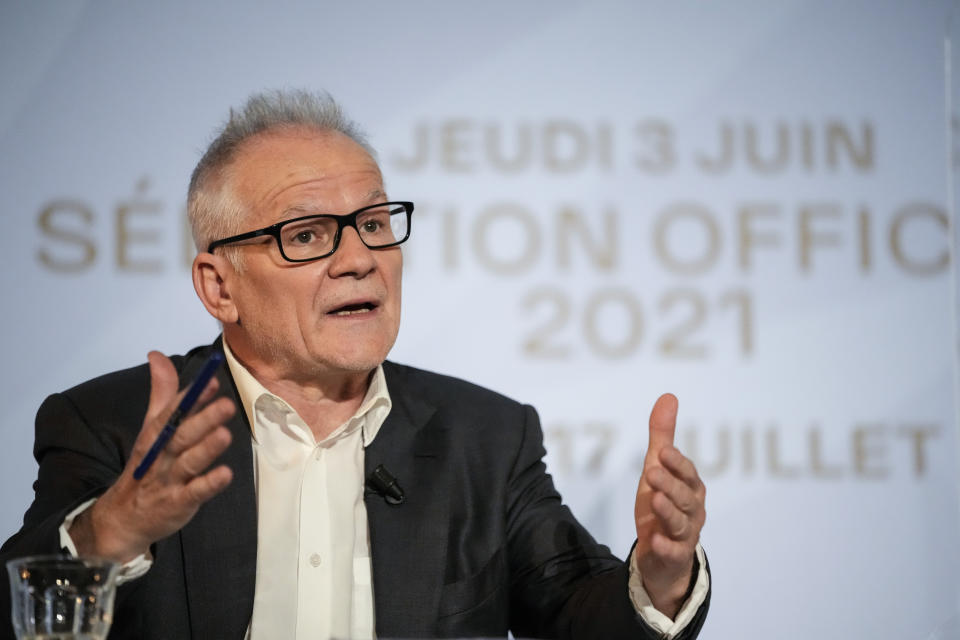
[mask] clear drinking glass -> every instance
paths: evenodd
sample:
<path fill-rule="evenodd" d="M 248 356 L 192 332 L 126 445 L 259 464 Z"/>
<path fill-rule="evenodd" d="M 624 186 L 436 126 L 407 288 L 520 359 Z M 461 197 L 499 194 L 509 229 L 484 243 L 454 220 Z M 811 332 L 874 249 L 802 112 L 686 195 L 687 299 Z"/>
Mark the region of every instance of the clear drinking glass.
<path fill-rule="evenodd" d="M 97 559 L 60 556 L 32 556 L 13 560 L 7 563 L 11 589 L 12 621 L 18 640 L 105 640 L 112 621 L 116 578 L 120 567 L 112 562 Z"/>

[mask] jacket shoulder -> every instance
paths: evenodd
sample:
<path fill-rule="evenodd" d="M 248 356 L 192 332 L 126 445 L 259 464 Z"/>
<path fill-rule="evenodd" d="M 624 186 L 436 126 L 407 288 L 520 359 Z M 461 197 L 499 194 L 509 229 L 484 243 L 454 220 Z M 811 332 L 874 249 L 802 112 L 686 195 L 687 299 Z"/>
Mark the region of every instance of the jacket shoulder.
<path fill-rule="evenodd" d="M 388 388 L 392 394 L 395 388 L 402 392 L 413 392 L 433 405 L 439 407 L 455 404 L 460 410 L 472 406 L 480 406 L 488 408 L 498 408 L 509 411 L 515 411 L 523 407 L 521 403 L 496 391 L 456 377 L 437 373 L 389 361 L 385 361 L 383 366 Z"/>
<path fill-rule="evenodd" d="M 149 365 L 145 363 L 140 365 L 107 373 L 88 380 L 48 398 L 48 402 L 57 397 L 70 403 L 82 413 L 91 410 L 95 411 L 118 412 L 134 408 L 141 418 L 149 398 L 150 390 L 150 376 Z M 194 363 L 205 360 L 216 345 L 208 345 L 190 350 L 187 354 L 169 356 L 177 372 L 182 376 L 195 367 Z"/>

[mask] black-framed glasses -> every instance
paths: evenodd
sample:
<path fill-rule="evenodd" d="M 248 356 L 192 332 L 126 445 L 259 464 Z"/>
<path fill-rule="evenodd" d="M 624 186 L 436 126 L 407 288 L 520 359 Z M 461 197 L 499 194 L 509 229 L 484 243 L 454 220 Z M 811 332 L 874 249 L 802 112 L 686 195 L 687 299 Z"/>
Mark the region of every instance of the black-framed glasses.
<path fill-rule="evenodd" d="M 274 237 L 284 259 L 291 262 L 306 262 L 330 256 L 338 249 L 344 227 L 353 227 L 366 247 L 373 249 L 380 249 L 399 245 L 408 239 L 411 227 L 410 222 L 414 204 L 408 201 L 394 201 L 367 206 L 346 215 L 321 214 L 305 216 L 283 221 L 263 228 L 215 241 L 209 245 L 207 251 L 211 253 L 218 247 L 263 236 Z"/>

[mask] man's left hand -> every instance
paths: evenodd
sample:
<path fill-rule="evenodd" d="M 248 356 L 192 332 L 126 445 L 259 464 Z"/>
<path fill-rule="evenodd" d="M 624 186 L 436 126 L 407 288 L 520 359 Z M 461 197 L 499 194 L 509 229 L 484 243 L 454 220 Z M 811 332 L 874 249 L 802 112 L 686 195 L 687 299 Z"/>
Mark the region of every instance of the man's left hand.
<path fill-rule="evenodd" d="M 665 394 L 656 401 L 651 413 L 649 425 L 649 443 L 635 503 L 635 518 L 637 541 L 635 552 L 636 568 L 640 571 L 644 587 L 657 610 L 673 619 L 683 604 L 692 576 L 696 544 L 705 521 L 705 488 L 692 462 L 673 446 L 678 403 L 676 396 Z"/>

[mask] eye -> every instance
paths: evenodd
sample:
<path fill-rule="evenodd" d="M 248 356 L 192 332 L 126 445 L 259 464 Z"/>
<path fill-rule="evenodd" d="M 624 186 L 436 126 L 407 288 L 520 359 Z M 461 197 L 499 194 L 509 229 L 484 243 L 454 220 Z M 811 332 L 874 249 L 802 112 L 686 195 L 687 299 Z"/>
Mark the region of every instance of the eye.
<path fill-rule="evenodd" d="M 293 236 L 293 241 L 298 243 L 307 244 L 313 241 L 315 237 L 315 233 L 311 230 L 302 230 L 297 233 Z"/>
<path fill-rule="evenodd" d="M 362 230 L 367 233 L 375 233 L 383 227 L 380 221 L 375 219 L 368 219 L 362 223 Z"/>

